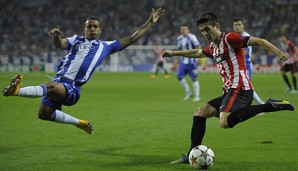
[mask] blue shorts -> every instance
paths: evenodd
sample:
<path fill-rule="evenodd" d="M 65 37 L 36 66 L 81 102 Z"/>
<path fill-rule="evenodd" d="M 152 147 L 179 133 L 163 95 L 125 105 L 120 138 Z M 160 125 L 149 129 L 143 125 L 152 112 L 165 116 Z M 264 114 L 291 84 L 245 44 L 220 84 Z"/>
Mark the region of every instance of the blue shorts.
<path fill-rule="evenodd" d="M 64 101 L 53 101 L 50 99 L 45 95 L 42 97 L 41 102 L 43 104 L 52 108 L 54 108 L 60 110 L 62 109 L 62 105 L 69 106 L 73 105 L 77 103 L 80 97 L 80 94 L 81 86 L 76 85 L 74 81 L 70 80 L 61 78 L 59 79 L 53 79 L 53 82 L 58 82 L 63 83 L 64 86 L 66 90 L 66 95 L 65 99 L 62 100 Z"/>
<path fill-rule="evenodd" d="M 249 63 L 247 63 L 246 66 L 246 71 L 248 76 L 251 81 L 252 78 L 252 65 Z"/>
<path fill-rule="evenodd" d="M 191 76 L 192 81 L 196 81 L 197 80 L 198 72 L 197 65 L 195 64 L 184 64 L 180 63 L 179 68 L 177 72 L 177 76 L 178 80 L 180 80 L 188 74 L 189 74 L 190 78 Z"/>

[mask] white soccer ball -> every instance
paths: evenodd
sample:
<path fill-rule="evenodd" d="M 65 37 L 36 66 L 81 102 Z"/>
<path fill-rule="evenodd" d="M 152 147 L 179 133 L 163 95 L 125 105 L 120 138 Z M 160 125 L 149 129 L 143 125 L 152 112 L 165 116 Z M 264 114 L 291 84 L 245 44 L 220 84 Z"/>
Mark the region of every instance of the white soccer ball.
<path fill-rule="evenodd" d="M 191 151 L 189 155 L 189 162 L 190 164 L 193 168 L 202 170 L 202 169 L 206 170 L 210 168 L 214 163 L 215 159 L 215 157 L 214 153 L 212 149 L 204 145 L 197 145 L 199 146 L 194 147 Z"/>

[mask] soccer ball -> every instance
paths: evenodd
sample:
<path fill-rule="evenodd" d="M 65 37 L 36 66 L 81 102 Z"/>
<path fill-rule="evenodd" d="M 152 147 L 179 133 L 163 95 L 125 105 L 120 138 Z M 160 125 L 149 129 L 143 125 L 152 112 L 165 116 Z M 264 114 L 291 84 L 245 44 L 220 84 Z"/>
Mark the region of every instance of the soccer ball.
<path fill-rule="evenodd" d="M 215 157 L 214 153 L 212 149 L 204 145 L 197 145 L 199 146 L 194 147 L 191 151 L 189 155 L 189 162 L 190 164 L 193 168 L 202 170 L 202 169 L 206 170 L 210 168 L 214 163 L 215 159 Z"/>

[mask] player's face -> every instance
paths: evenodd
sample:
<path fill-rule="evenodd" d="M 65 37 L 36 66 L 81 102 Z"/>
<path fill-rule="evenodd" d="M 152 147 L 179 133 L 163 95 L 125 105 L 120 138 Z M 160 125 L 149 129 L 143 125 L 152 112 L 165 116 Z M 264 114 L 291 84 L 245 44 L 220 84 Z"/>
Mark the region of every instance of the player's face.
<path fill-rule="evenodd" d="M 84 31 L 85 37 L 89 40 L 93 40 L 98 39 L 101 33 L 101 27 L 98 21 L 96 20 L 87 20 L 85 24 Z"/>
<path fill-rule="evenodd" d="M 180 32 L 183 36 L 187 36 L 187 35 L 190 31 L 188 27 L 186 26 L 181 26 L 180 28 Z"/>
<path fill-rule="evenodd" d="M 286 43 L 287 39 L 283 34 L 282 36 L 279 37 L 281 38 L 279 38 L 281 42 Z"/>
<path fill-rule="evenodd" d="M 244 23 L 243 25 L 242 21 L 235 21 L 233 24 L 233 28 L 236 33 L 241 34 L 244 32 Z"/>
<path fill-rule="evenodd" d="M 211 25 L 207 23 L 203 23 L 199 25 L 199 29 L 204 37 L 210 42 L 215 42 L 220 39 L 220 34 L 218 33 L 221 33 L 219 29 L 219 25 L 218 24 L 214 26 Z"/>

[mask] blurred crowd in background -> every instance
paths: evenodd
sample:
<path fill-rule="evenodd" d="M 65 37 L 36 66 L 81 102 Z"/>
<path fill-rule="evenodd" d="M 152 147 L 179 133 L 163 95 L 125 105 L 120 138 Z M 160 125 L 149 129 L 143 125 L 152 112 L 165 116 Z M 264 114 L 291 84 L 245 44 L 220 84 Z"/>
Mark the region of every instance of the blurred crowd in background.
<path fill-rule="evenodd" d="M 101 37 L 102 40 L 112 40 L 124 37 L 130 35 L 147 20 L 152 8 L 162 7 L 167 11 L 147 34 L 134 45 L 177 45 L 176 39 L 179 34 L 179 28 L 181 24 L 189 24 L 192 30 L 198 37 L 204 47 L 207 43 L 198 30 L 195 24 L 196 18 L 204 12 L 210 11 L 215 12 L 221 21 L 222 31 L 232 31 L 233 21 L 234 17 L 243 17 L 246 25 L 246 31 L 252 35 L 264 38 L 279 46 L 278 38 L 281 33 L 286 33 L 293 42 L 298 46 L 298 35 L 296 34 L 298 29 L 298 14 L 297 10 L 298 4 L 298 0 L 256 0 L 252 1 L 238 0 L 140 0 L 74 0 L 70 1 L 64 0 L 0 0 L 1 7 L 0 34 L 1 41 L 0 50 L 0 64 L 9 63 L 27 63 L 32 64 L 37 63 L 52 62 L 56 58 L 61 58 L 66 52 L 58 50 L 52 45 L 52 38 L 48 34 L 50 29 L 57 27 L 63 32 L 62 36 L 67 37 L 73 36 L 74 34 L 83 35 L 83 25 L 87 17 L 91 15 L 97 16 L 101 19 L 103 30 Z M 254 49 L 253 63 L 272 63 L 274 58 L 262 50 Z"/>

